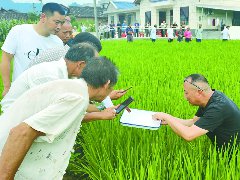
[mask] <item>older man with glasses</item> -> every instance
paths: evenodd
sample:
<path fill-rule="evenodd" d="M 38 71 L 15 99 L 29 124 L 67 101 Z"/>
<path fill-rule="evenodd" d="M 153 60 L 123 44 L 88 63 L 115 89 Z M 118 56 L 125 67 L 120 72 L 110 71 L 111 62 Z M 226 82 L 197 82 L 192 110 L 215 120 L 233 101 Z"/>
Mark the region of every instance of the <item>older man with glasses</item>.
<path fill-rule="evenodd" d="M 185 120 L 171 116 L 171 115 L 161 112 L 154 114 L 153 118 L 158 120 L 162 120 L 162 124 L 168 124 L 176 134 L 188 141 L 191 141 L 200 136 L 206 134 L 214 144 L 216 140 L 217 148 L 227 147 L 228 146 L 232 147 L 234 143 L 234 138 L 236 138 L 236 143 L 239 144 L 240 142 L 240 111 L 236 104 L 226 96 L 226 95 L 219 91 L 211 89 L 207 80 L 205 77 L 199 74 L 193 74 L 185 78 L 184 83 L 184 95 L 187 101 L 192 105 L 199 106 L 198 110 L 195 115 L 192 119 Z"/>

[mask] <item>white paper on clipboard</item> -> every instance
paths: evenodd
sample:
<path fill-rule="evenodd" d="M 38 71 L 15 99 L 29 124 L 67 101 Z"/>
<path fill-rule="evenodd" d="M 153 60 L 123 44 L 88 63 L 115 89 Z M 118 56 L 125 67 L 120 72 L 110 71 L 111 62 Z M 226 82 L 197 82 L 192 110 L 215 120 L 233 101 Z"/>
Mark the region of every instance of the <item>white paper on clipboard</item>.
<path fill-rule="evenodd" d="M 120 123 L 124 126 L 128 126 L 132 127 L 148 129 L 155 130 L 159 129 L 160 125 L 161 125 L 161 121 L 153 120 L 151 116 L 157 112 L 149 111 L 134 109 L 130 109 L 131 111 L 130 113 L 126 110 L 125 109 L 120 119 Z"/>

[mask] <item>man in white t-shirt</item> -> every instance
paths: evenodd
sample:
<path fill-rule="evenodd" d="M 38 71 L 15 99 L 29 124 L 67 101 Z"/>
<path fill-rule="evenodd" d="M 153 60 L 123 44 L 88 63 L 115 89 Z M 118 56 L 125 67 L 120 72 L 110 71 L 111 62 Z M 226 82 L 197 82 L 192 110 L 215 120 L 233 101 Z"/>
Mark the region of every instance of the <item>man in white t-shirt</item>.
<path fill-rule="evenodd" d="M 174 38 L 174 32 L 172 26 L 172 25 L 169 26 L 171 27 L 167 29 L 168 42 L 172 42 Z"/>
<path fill-rule="evenodd" d="M 55 35 L 60 29 L 65 19 L 65 11 L 62 6 L 56 3 L 48 3 L 43 6 L 41 15 L 40 20 L 37 24 L 29 24 L 17 25 L 12 28 L 7 36 L 5 41 L 2 47 L 2 61 L 0 67 L 4 88 L 2 95 L 6 95 L 10 87 L 11 83 L 11 79 L 10 74 L 11 70 L 11 61 L 14 57 L 13 71 L 13 75 L 12 80 L 14 81 L 23 71 L 27 69 L 29 64 L 41 51 L 58 46 L 63 45 L 63 43 L 60 38 Z"/>
<path fill-rule="evenodd" d="M 230 39 L 229 28 L 231 27 L 227 26 L 223 28 L 225 29 L 221 32 L 222 36 L 222 40 L 225 41 L 229 40 Z"/>
<path fill-rule="evenodd" d="M 77 134 L 80 129 L 81 123 L 89 103 L 89 100 L 101 101 L 111 92 L 113 87 L 117 82 L 117 76 L 118 72 L 115 66 L 107 58 L 96 58 L 88 63 L 83 71 L 80 79 L 62 80 L 58 80 L 45 83 L 29 90 L 16 100 L 10 108 L 4 113 L 0 117 L 0 179 L 39 179 L 43 180 L 58 179 L 62 179 L 69 162 L 71 151 L 74 145 Z"/>

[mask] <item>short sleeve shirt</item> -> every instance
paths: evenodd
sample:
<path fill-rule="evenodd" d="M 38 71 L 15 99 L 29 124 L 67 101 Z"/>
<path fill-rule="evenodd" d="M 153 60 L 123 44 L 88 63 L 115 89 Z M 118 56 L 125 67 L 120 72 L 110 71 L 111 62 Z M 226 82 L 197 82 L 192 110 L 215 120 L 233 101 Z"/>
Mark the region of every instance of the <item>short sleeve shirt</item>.
<path fill-rule="evenodd" d="M 61 79 L 68 79 L 68 73 L 66 64 L 64 59 L 62 57 L 59 61 L 47 62 L 36 65 L 24 71 L 11 85 L 11 87 L 8 93 L 4 97 L 0 103 L 2 107 L 2 111 L 4 111 L 19 97 L 25 92 L 29 89 L 41 84 L 51 81 Z"/>
<path fill-rule="evenodd" d="M 56 179 L 62 179 L 69 162 L 70 155 L 77 135 L 80 129 L 81 122 L 84 116 L 89 103 L 88 87 L 85 81 L 81 79 L 76 79 L 72 80 L 58 80 L 45 83 L 29 90 L 16 100 L 11 107 L 0 116 L 0 154 L 8 136 L 10 129 L 23 122 L 24 122 L 36 130 L 44 133 L 47 135 L 38 137 L 33 143 L 25 157 L 15 176 L 16 179 L 39 179 L 43 180 Z"/>
<path fill-rule="evenodd" d="M 216 141 L 217 147 L 221 147 L 225 144 L 229 144 L 228 143 L 232 144 L 235 137 L 236 135 L 237 137 L 237 143 L 240 143 L 240 111 L 236 104 L 220 91 L 214 91 L 214 92 L 206 106 L 207 107 L 199 107 L 198 112 L 197 110 L 196 116 L 200 117 L 198 121 L 194 124 L 197 126 L 201 128 L 209 131 L 207 135 L 213 143 Z"/>
<path fill-rule="evenodd" d="M 2 47 L 2 50 L 10 54 L 14 55 L 14 60 L 13 81 L 24 71 L 28 68 L 30 62 L 39 55 L 40 52 L 44 50 L 58 46 L 63 46 L 63 43 L 59 37 L 55 35 L 50 35 L 46 37 L 44 36 L 39 35 L 34 29 L 32 24 L 25 24 L 21 25 L 17 25 L 12 28 L 7 36 L 5 41 Z"/>

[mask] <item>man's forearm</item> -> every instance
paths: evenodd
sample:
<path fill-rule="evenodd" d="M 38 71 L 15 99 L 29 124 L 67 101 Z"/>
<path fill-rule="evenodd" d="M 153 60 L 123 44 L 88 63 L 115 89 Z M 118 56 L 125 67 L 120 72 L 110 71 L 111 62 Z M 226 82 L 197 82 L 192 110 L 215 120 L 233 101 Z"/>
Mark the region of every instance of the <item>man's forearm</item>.
<path fill-rule="evenodd" d="M 186 125 L 184 125 L 184 121 L 187 121 L 185 120 L 179 119 L 172 116 L 168 115 L 165 119 L 170 127 L 171 127 L 174 132 L 183 138 L 187 140 L 188 140 L 188 134 L 187 136 L 188 128 L 190 128 Z"/>
<path fill-rule="evenodd" d="M 2 60 L 0 64 L 0 67 L 2 79 L 4 87 L 3 96 L 5 96 L 5 95 L 9 90 L 11 83 L 11 79 L 10 74 L 11 62 L 10 64 L 12 57 L 13 59 L 13 55 L 8 53 L 4 51 L 2 51 Z"/>
<path fill-rule="evenodd" d="M 2 152 L 0 159 L 0 178 L 1 180 L 10 179 L 14 179 L 14 177 L 26 154 L 31 146 L 34 139 L 40 135 L 39 132 L 29 128 L 32 128 L 27 125 L 28 124 L 22 123 L 20 125 L 12 129 L 7 140 L 3 149 Z"/>
<path fill-rule="evenodd" d="M 100 112 L 92 112 L 90 113 L 86 113 L 86 115 L 84 117 L 82 122 L 89 122 L 97 120 L 101 120 L 102 118 L 102 113 Z"/>
<path fill-rule="evenodd" d="M 191 126 L 194 124 L 193 119 L 188 119 L 186 120 L 174 117 L 176 120 L 177 121 L 183 125 L 190 127 Z"/>
<path fill-rule="evenodd" d="M 4 61 L 2 61 L 0 65 L 1 74 L 4 87 L 6 88 L 10 88 L 11 83 L 10 78 L 10 62 Z"/>
<path fill-rule="evenodd" d="M 100 111 L 96 106 L 95 104 L 89 104 L 88 109 L 87 107 L 87 112 L 100 112 Z"/>

